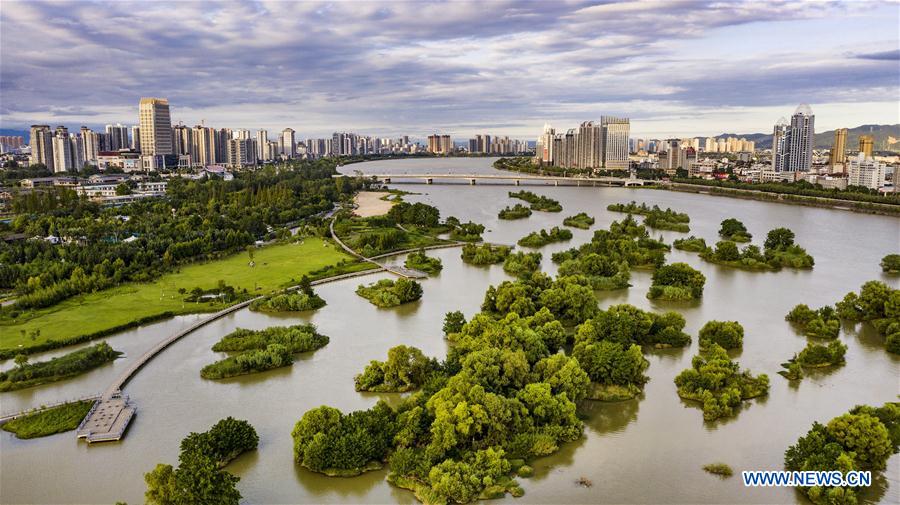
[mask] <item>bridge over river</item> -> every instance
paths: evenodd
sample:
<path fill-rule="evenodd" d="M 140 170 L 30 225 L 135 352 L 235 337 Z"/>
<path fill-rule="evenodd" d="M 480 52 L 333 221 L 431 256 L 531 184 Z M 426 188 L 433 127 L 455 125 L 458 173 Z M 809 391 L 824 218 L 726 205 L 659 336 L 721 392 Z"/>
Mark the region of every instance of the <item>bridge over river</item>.
<path fill-rule="evenodd" d="M 363 178 L 371 178 L 386 184 L 398 184 L 402 183 L 413 184 L 433 184 L 437 182 L 467 181 L 470 185 L 474 185 L 479 181 L 489 182 L 493 184 L 505 184 L 518 186 L 523 183 L 540 183 L 557 186 L 563 185 L 572 186 L 642 186 L 652 182 L 632 177 L 628 178 L 608 177 L 570 177 L 516 173 L 504 174 L 417 173 L 416 173 L 394 173 L 390 174 L 362 174 Z M 346 175 L 334 175 L 335 179 Z"/>

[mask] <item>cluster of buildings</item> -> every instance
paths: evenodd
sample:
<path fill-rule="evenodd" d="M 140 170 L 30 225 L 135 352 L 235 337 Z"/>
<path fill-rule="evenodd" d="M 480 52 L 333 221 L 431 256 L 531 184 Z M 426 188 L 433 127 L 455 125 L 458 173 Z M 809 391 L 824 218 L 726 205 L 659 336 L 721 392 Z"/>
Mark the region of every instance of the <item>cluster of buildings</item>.
<path fill-rule="evenodd" d="M 493 136 L 486 134 L 478 134 L 473 138 L 468 139 L 467 147 L 467 151 L 472 154 L 494 154 L 498 155 L 515 154 L 523 154 L 529 151 L 528 142 L 515 139 L 511 139 L 507 136 Z"/>
<path fill-rule="evenodd" d="M 139 124 L 130 128 L 119 124 L 106 126 L 105 131 L 97 132 L 85 126 L 71 133 L 65 126 L 33 125 L 30 132 L 30 163 L 44 165 L 54 173 L 77 172 L 87 164 L 103 170 L 113 167 L 127 172 L 224 166 L 230 168 L 240 168 L 283 159 L 384 154 L 415 154 L 426 151 L 435 154 L 450 154 L 457 151 L 449 135 L 429 135 L 426 148 L 404 136 L 397 138 L 382 138 L 347 132 L 336 132 L 329 138 L 298 139 L 295 129 L 286 128 L 272 137 L 267 130 L 261 129 L 252 134 L 248 129 L 213 128 L 202 124 L 191 127 L 182 124 L 172 125 L 169 101 L 164 98 L 141 98 L 139 105 Z M 527 142 L 478 134 L 470 152 L 504 154 L 527 151 Z M 3 143 L 11 150 L 25 147 L 22 137 L 3 137 Z"/>
<path fill-rule="evenodd" d="M 681 146 L 693 148 L 697 152 L 703 152 L 708 154 L 717 153 L 729 154 L 752 153 L 756 150 L 755 142 L 745 138 L 727 137 L 708 137 L 704 139 L 696 137 L 679 139 Z M 666 151 L 674 138 L 665 140 L 633 138 L 629 142 L 630 151 L 638 155 L 654 154 Z"/>
<path fill-rule="evenodd" d="M 539 137 L 536 148 L 536 158 L 539 163 L 556 167 L 576 169 L 597 169 L 624 170 L 630 168 L 629 155 L 629 141 L 630 123 L 629 119 L 602 115 L 600 122 L 588 121 L 584 122 L 576 129 L 569 129 L 564 133 L 558 133 L 551 125 L 545 125 L 542 135 Z"/>

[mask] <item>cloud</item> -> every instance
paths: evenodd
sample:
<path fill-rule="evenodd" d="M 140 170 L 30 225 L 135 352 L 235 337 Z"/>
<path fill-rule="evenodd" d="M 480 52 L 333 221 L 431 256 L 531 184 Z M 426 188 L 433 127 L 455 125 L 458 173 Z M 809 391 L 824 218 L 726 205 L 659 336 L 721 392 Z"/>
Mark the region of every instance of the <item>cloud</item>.
<path fill-rule="evenodd" d="M 813 23 L 839 17 L 849 24 L 868 15 L 872 4 L 734 1 L 531 2 L 499 1 L 369 2 L 5 2 L 0 14 L 0 124 L 19 127 L 36 121 L 99 124 L 104 121 L 135 122 L 140 96 L 168 96 L 176 119 L 192 125 L 203 119 L 215 126 L 280 129 L 289 125 L 306 136 L 351 129 L 373 134 L 423 133 L 437 130 L 469 135 L 481 128 L 510 128 L 508 133 L 533 136 L 547 120 L 566 127 L 610 113 L 646 118 L 685 117 L 719 108 L 765 107 L 802 102 L 883 100 L 897 94 L 896 50 L 863 54 L 828 41 L 802 39 Z M 751 26 L 760 37 L 786 23 L 798 23 L 798 38 L 784 41 L 793 51 L 777 50 L 737 32 Z M 897 32 L 879 34 L 897 46 Z M 697 44 L 714 54 L 698 54 Z M 659 114 L 640 105 L 652 103 Z M 742 42 L 728 55 L 727 47 Z"/>
<path fill-rule="evenodd" d="M 861 59 L 875 60 L 896 61 L 900 60 L 900 49 L 896 50 L 871 53 L 859 54 L 854 57 Z"/>

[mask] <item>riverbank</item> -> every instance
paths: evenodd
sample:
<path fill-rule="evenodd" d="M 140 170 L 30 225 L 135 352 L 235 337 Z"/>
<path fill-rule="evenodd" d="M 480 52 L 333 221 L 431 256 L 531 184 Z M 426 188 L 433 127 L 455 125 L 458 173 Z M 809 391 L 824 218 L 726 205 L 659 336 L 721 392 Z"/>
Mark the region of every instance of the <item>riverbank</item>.
<path fill-rule="evenodd" d="M 388 192 L 380 192 L 360 191 L 354 198 L 354 202 L 356 206 L 354 213 L 355 215 L 363 218 L 387 214 L 395 203 L 385 199 L 391 194 Z"/>
<path fill-rule="evenodd" d="M 870 214 L 900 217 L 900 198 L 897 205 L 831 198 L 743 189 L 704 185 L 673 182 L 650 181 L 656 183 L 643 188 L 660 189 L 699 194 L 730 197 L 761 201 L 843 210 Z M 529 173 L 524 171 L 499 168 L 494 164 L 496 170 L 515 173 Z M 560 175 L 575 180 L 579 178 L 564 175 Z"/>
<path fill-rule="evenodd" d="M 214 289 L 220 280 L 237 291 L 246 290 L 249 295 L 260 295 L 298 283 L 304 274 L 317 278 L 368 269 L 368 265 L 353 266 L 346 263 L 355 260 L 328 241 L 318 238 L 307 238 L 302 241 L 272 245 L 254 250 L 253 267 L 246 253 L 239 253 L 220 260 L 189 265 L 149 283 L 130 283 L 114 288 L 71 298 L 51 307 L 23 315 L 18 323 L 0 326 L 0 359 L 7 359 L 18 353 L 30 354 L 98 338 L 139 325 L 179 315 L 219 311 L 229 305 L 220 303 L 191 303 L 183 300 L 193 288 Z"/>
<path fill-rule="evenodd" d="M 862 213 L 900 217 L 900 204 L 896 205 L 829 198 L 742 189 L 669 182 L 654 187 L 661 189 L 698 194 L 704 194 L 778 203 L 844 210 Z"/>

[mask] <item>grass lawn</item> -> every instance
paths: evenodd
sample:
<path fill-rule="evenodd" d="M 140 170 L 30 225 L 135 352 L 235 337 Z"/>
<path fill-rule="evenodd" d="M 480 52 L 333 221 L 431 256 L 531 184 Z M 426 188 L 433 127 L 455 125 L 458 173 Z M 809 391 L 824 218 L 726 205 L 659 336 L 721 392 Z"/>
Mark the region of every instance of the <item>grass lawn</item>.
<path fill-rule="evenodd" d="M 220 260 L 188 265 L 175 272 L 164 275 L 152 283 L 130 283 L 114 288 L 71 298 L 51 307 L 23 314 L 17 323 L 0 326 L 0 349 L 27 347 L 48 341 L 92 333 L 169 311 L 176 314 L 203 312 L 221 309 L 223 305 L 184 302 L 185 295 L 178 294 L 179 287 L 189 291 L 196 286 L 205 289 L 214 288 L 219 280 L 238 289 L 245 289 L 252 294 L 261 294 L 296 283 L 303 275 L 341 261 L 353 259 L 333 244 L 318 238 L 307 238 L 301 243 L 278 244 L 256 249 L 254 253 L 255 266 L 249 267 L 249 255 L 245 251 Z M 41 334 L 33 341 L 30 333 L 37 328 Z"/>
<path fill-rule="evenodd" d="M 87 400 L 60 405 L 18 418 L 2 425 L 3 430 L 14 433 L 18 439 L 27 439 L 41 437 L 76 429 L 82 420 L 87 414 L 94 402 Z"/>

